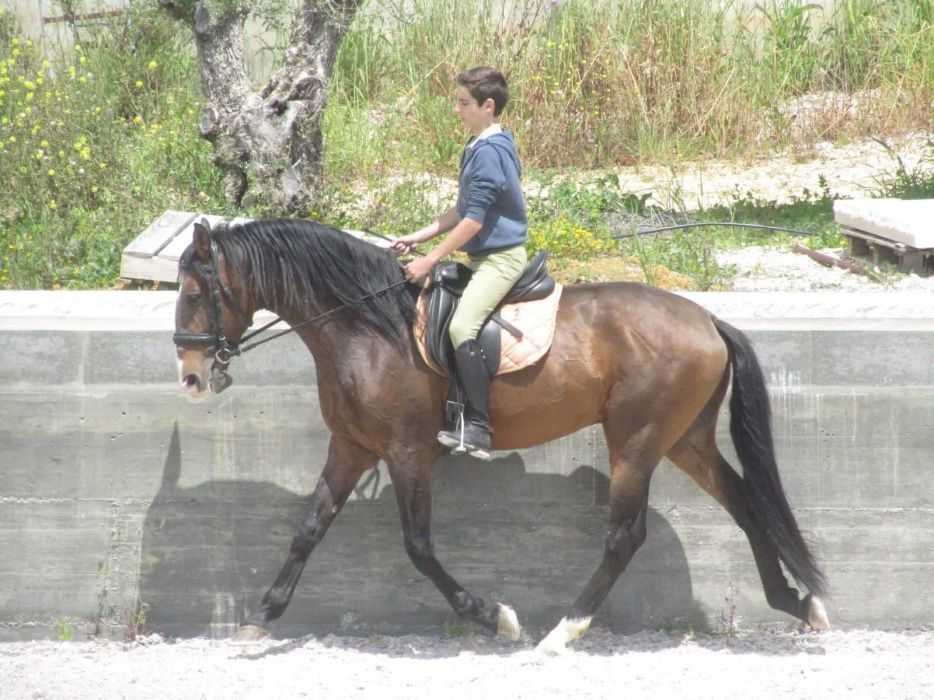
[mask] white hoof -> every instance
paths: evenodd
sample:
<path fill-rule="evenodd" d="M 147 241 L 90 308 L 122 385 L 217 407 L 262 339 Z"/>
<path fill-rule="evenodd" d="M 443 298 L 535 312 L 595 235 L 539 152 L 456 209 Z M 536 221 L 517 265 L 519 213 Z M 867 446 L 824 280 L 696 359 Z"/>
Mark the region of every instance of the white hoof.
<path fill-rule="evenodd" d="M 583 635 L 589 628 L 592 618 L 588 617 L 581 619 L 572 619 L 562 618 L 561 622 L 537 645 L 537 652 L 550 656 L 560 655 L 567 652 L 567 644 Z"/>
<path fill-rule="evenodd" d="M 817 631 L 821 631 L 830 629 L 830 625 L 825 608 L 821 600 L 817 597 L 812 595 L 809 602 L 808 623 L 813 630 Z"/>
<path fill-rule="evenodd" d="M 498 604 L 498 625 L 497 634 L 506 638 L 512 641 L 519 641 L 521 634 L 521 628 L 515 611 L 510 607 L 502 604 Z"/>
<path fill-rule="evenodd" d="M 232 639 L 236 642 L 252 642 L 265 640 L 270 637 L 269 631 L 262 627 L 255 625 L 242 625 Z"/>

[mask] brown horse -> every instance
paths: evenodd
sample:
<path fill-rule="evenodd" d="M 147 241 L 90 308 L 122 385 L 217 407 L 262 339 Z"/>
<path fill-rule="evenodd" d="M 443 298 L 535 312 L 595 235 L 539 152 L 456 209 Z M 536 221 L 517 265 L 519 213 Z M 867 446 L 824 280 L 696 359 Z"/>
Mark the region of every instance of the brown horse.
<path fill-rule="evenodd" d="M 645 537 L 649 481 L 661 457 L 668 457 L 726 509 L 749 539 L 768 603 L 817 629 L 829 627 L 822 602 L 823 577 L 802 537 L 783 491 L 773 451 L 767 390 L 756 356 L 744 335 L 691 301 L 639 283 L 569 285 L 561 297 L 556 333 L 549 354 L 535 366 L 495 378 L 490 391 L 494 450 L 515 450 L 550 441 L 598 422 L 604 429 L 610 464 L 610 520 L 601 563 L 563 619 L 539 644 L 543 650 L 558 651 L 586 631 L 594 614 Z M 294 328 L 314 357 L 321 411 L 331 434 L 327 460 L 279 576 L 241 628 L 239 637 L 259 636 L 285 611 L 306 563 L 362 475 L 383 460 L 390 473 L 400 512 L 406 550 L 416 568 L 434 582 L 458 616 L 516 640 L 521 633 L 515 612 L 505 604 L 491 604 L 467 591 L 447 573 L 434 554 L 431 532 L 431 471 L 443 449 L 436 441 L 449 382 L 426 366 L 415 346 L 411 327 L 417 289 L 403 281 L 403 272 L 392 253 L 326 226 L 304 221 L 268 220 L 210 230 L 205 222 L 195 226 L 194 240 L 180 260 L 175 339 L 183 389 L 196 396 L 223 387 L 227 365 L 258 309 L 270 309 Z M 739 476 L 715 445 L 716 421 L 732 376 L 731 433 L 744 473 Z M 781 564 L 809 591 L 803 598 L 786 580 Z"/>

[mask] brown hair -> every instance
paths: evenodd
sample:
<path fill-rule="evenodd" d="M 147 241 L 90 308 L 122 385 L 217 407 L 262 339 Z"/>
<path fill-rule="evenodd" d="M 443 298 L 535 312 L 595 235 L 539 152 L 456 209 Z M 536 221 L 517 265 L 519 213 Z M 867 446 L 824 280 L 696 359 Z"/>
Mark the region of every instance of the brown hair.
<path fill-rule="evenodd" d="M 502 72 L 493 68 L 479 66 L 464 71 L 457 76 L 457 84 L 466 88 L 472 97 L 481 105 L 488 99 L 494 99 L 494 115 L 499 116 L 505 107 L 509 96 L 507 81 Z"/>

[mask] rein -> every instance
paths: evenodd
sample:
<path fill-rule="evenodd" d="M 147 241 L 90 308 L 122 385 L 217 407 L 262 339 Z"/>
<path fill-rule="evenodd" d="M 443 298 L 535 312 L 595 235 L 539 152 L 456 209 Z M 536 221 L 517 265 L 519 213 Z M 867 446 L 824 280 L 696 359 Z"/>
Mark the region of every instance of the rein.
<path fill-rule="evenodd" d="M 384 293 L 407 283 L 406 279 L 398 282 L 359 298 L 351 303 L 345 303 L 307 319 L 286 329 L 282 330 L 263 339 L 243 347 L 233 346 L 232 354 L 238 356 L 265 343 L 292 332 L 301 327 L 308 325 L 348 307 Z M 281 316 L 257 329 L 247 334 L 241 339 L 240 343 L 250 340 L 283 320 Z"/>
<path fill-rule="evenodd" d="M 342 304 L 312 317 L 260 340 L 246 345 L 242 345 L 283 320 L 278 317 L 259 328 L 245 335 L 236 343 L 229 340 L 225 335 L 221 305 L 223 299 L 239 313 L 244 314 L 236 302 L 229 288 L 221 283 L 218 273 L 217 244 L 212 240 L 210 246 L 210 262 L 197 264 L 210 286 L 212 324 L 215 333 L 177 332 L 173 334 L 174 345 L 192 345 L 213 346 L 215 350 L 210 384 L 215 393 L 219 393 L 232 384 L 232 379 L 226 371 L 231 359 L 270 341 L 295 331 L 300 328 L 318 321 L 344 309 L 408 283 L 404 280 L 368 294 L 352 302 Z"/>

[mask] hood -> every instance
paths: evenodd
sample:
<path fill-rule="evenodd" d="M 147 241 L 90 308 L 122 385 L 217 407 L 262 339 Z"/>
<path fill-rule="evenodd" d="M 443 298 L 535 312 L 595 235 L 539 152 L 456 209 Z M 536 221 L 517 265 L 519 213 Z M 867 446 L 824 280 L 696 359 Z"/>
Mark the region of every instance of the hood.
<path fill-rule="evenodd" d="M 477 142 L 473 150 L 489 147 L 495 148 L 501 157 L 508 158 L 515 168 L 520 178 L 522 174 L 522 168 L 517 153 L 515 142 L 510 132 L 503 130 Z"/>

